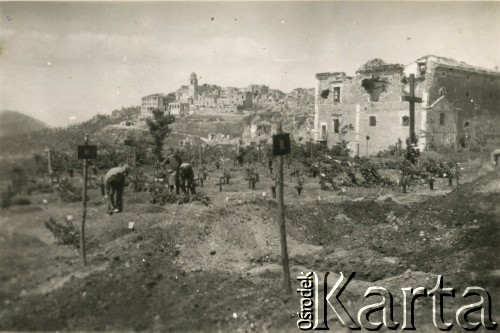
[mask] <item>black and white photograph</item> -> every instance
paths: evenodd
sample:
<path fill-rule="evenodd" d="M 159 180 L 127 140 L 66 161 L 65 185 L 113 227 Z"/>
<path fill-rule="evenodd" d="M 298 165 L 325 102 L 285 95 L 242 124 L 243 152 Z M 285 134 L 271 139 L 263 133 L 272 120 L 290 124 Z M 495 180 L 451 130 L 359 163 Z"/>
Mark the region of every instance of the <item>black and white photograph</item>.
<path fill-rule="evenodd" d="M 500 5 L 498 1 L 0 1 L 0 332 L 201 332 L 282 333 L 308 331 L 355 332 L 500 332 Z"/>

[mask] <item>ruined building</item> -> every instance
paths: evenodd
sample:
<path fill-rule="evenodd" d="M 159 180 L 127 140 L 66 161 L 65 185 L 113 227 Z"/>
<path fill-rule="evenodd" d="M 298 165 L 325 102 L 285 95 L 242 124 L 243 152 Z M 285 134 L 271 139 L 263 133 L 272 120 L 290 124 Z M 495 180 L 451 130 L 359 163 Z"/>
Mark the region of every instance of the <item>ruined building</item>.
<path fill-rule="evenodd" d="M 475 67 L 451 59 L 434 56 L 425 56 L 406 66 L 398 64 L 387 64 L 379 59 L 371 60 L 361 67 L 354 76 L 347 76 L 345 72 L 317 73 L 316 77 L 318 81 L 315 94 L 314 127 L 313 135 L 315 141 L 324 143 L 330 147 L 343 140 L 347 142 L 352 153 L 362 156 L 374 154 L 385 149 L 399 141 L 404 143 L 409 136 L 409 104 L 402 97 L 409 94 L 409 74 L 415 74 L 415 96 L 420 97 L 423 102 L 415 104 L 415 131 L 420 149 L 444 146 L 454 147 L 475 145 L 480 146 L 500 144 L 500 72 Z"/>

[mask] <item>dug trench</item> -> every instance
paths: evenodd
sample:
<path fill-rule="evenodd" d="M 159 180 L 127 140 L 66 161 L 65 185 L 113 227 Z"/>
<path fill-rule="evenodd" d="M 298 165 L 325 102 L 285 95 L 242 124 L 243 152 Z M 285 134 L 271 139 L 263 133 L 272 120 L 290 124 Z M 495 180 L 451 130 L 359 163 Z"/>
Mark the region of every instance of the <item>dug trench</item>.
<path fill-rule="evenodd" d="M 90 228 L 89 237 L 94 245 L 89 250 L 89 262 L 91 267 L 103 267 L 88 274 L 76 275 L 59 287 L 43 293 L 29 292 L 16 296 L 4 294 L 10 300 L 0 305 L 0 330 L 121 330 L 196 331 L 273 331 L 288 332 L 295 328 L 299 299 L 295 292 L 290 299 L 283 297 L 279 230 L 276 219 L 276 202 L 266 198 L 252 198 L 223 205 L 218 201 L 208 207 L 194 203 L 186 205 L 152 209 L 139 201 L 130 206 L 131 211 L 140 212 L 146 226 L 133 232 L 125 232 L 103 215 L 94 215 L 106 228 Z M 446 195 L 423 200 L 406 205 L 390 198 L 313 204 L 294 200 L 286 209 L 286 217 L 292 281 L 292 288 L 297 288 L 295 277 L 302 271 L 356 273 L 356 281 L 351 284 L 343 296 L 349 309 L 358 308 L 368 285 L 382 285 L 397 293 L 403 287 L 434 287 L 437 275 L 444 275 L 446 286 L 454 286 L 460 295 L 466 286 L 477 285 L 487 289 L 492 296 L 494 310 L 500 309 L 499 246 L 499 193 L 485 188 L 499 174 L 489 174 Z M 425 300 L 416 310 L 417 323 L 426 323 L 423 332 L 432 331 L 429 301 Z M 66 272 L 79 264 L 77 256 L 58 269 Z M 341 332 L 345 330 L 334 318 L 330 328 Z M 451 314 L 458 303 L 450 302 L 446 309 Z M 49 244 L 43 246 L 58 247 L 62 245 Z"/>

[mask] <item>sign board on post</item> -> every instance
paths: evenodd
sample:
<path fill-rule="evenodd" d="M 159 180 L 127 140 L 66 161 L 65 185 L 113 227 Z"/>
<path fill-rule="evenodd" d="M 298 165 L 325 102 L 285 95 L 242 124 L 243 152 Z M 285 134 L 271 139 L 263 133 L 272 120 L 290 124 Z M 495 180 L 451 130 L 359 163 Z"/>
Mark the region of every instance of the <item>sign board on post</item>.
<path fill-rule="evenodd" d="M 279 156 L 289 154 L 291 150 L 290 136 L 289 133 L 281 133 L 283 134 L 279 134 L 273 135 L 273 156 Z"/>
<path fill-rule="evenodd" d="M 124 141 L 124 145 L 129 146 L 133 146 L 134 144 L 134 140 L 132 139 L 125 139 Z"/>
<path fill-rule="evenodd" d="M 97 146 L 95 145 L 79 145 L 77 151 L 78 159 L 97 159 Z"/>

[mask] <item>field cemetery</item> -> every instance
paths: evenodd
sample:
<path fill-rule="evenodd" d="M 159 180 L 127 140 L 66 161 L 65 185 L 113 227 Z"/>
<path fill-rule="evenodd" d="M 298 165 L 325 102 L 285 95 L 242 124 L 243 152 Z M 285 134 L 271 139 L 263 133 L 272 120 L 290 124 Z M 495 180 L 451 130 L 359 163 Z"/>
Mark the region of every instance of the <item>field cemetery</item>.
<path fill-rule="evenodd" d="M 480 157 L 469 160 L 467 154 L 448 156 L 425 152 L 412 161 L 412 154 L 403 149 L 387 157 L 351 158 L 339 147 L 330 150 L 320 145 L 292 143 L 291 154 L 284 156 L 284 209 L 292 293 L 284 291 L 277 194 L 277 159 L 272 157 L 270 145 L 241 147 L 241 165 L 235 146 L 183 147 L 184 159 L 194 162 L 196 194 L 176 194 L 169 191 L 161 170 L 145 163 L 136 164 L 124 193 L 124 210 L 121 214 L 107 215 L 101 188 L 101 178 L 108 166 L 91 168 L 107 158 L 102 151 L 97 161 L 90 160 L 87 197 L 85 240 L 87 266 L 82 263 L 79 240 L 82 217 L 83 183 L 81 169 L 76 166 L 73 175 L 61 173 L 59 180 L 30 173 L 21 166 L 12 170 L 11 182 L 4 181 L 0 227 L 0 280 L 0 330 L 85 331 L 110 330 L 284 332 L 296 331 L 300 301 L 297 278 L 302 272 L 332 272 L 333 276 L 356 274 L 339 300 L 354 314 L 367 302 L 363 292 L 372 285 L 385 287 L 394 294 L 394 320 L 403 322 L 401 287 L 435 287 L 438 275 L 443 276 L 445 285 L 455 287 L 460 297 L 466 285 L 479 285 L 492 295 L 491 308 L 496 311 L 500 306 L 498 295 L 500 272 L 498 264 L 499 173 Z M 438 330 L 432 323 L 432 298 L 418 300 L 415 310 L 415 321 L 418 331 L 429 332 Z M 464 300 L 457 296 L 444 305 L 444 318 L 452 321 Z M 347 332 L 348 328 L 330 310 L 328 326 L 336 332 Z"/>
<path fill-rule="evenodd" d="M 107 332 L 296 333 L 304 331 L 349 332 L 500 332 L 500 46 L 500 1 L 0 1 L 0 328 L 0 332 Z"/>

